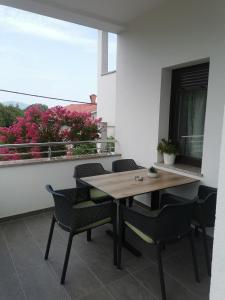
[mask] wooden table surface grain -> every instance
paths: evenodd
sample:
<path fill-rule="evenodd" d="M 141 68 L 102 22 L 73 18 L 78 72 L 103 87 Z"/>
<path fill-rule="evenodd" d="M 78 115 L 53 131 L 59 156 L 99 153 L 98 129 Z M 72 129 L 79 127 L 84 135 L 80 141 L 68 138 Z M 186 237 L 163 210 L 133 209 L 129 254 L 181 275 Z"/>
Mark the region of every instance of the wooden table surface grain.
<path fill-rule="evenodd" d="M 160 170 L 158 170 L 159 178 L 151 178 L 147 176 L 147 169 L 139 169 L 139 170 L 123 172 L 114 173 L 103 175 L 94 176 L 81 178 L 82 180 L 90 185 L 95 187 L 111 196 L 115 199 L 120 199 L 141 194 L 160 190 L 172 187 L 193 183 L 199 180 L 177 174 Z M 145 179 L 142 181 L 135 181 L 135 176 L 141 176 Z"/>

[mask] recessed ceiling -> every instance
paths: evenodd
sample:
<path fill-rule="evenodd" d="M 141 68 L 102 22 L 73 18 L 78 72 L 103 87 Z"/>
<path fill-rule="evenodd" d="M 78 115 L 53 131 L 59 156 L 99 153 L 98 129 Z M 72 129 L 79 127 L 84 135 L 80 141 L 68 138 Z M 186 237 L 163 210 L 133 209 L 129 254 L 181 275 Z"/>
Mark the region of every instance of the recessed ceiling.
<path fill-rule="evenodd" d="M 6 5 L 53 17 L 61 19 L 107 31 L 118 32 L 124 29 L 129 22 L 145 13 L 147 10 L 151 10 L 154 6 L 166 0 L 45 0 L 0 0 L 0 4 Z"/>

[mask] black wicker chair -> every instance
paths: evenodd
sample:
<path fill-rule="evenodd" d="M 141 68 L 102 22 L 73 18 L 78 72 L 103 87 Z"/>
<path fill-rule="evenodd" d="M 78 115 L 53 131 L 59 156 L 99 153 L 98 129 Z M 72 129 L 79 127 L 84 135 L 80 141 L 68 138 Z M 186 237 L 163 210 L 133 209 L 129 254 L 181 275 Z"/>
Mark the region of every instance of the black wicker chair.
<path fill-rule="evenodd" d="M 166 300 L 166 295 L 164 278 L 161 254 L 162 249 L 165 244 L 179 241 L 182 237 L 189 237 L 190 242 L 196 281 L 199 282 L 199 276 L 197 262 L 194 245 L 191 228 L 191 219 L 194 201 L 189 201 L 189 202 L 173 204 L 164 206 L 161 210 L 153 211 L 148 210 L 141 207 L 129 208 L 121 206 L 120 212 L 119 235 L 118 258 L 118 268 L 121 268 L 121 257 L 122 241 L 125 235 L 125 228 L 127 227 L 147 243 L 151 245 L 155 245 L 157 250 L 157 255 L 159 272 L 161 289 L 162 299 Z"/>
<path fill-rule="evenodd" d="M 208 246 L 207 241 L 206 228 L 209 227 L 214 227 L 215 219 L 216 205 L 217 193 L 217 189 L 215 188 L 210 187 L 202 185 L 200 186 L 199 186 L 197 202 L 194 208 L 192 222 L 195 227 L 196 234 L 197 236 L 199 227 L 202 231 L 202 235 L 205 254 L 207 267 L 208 275 L 211 276 L 211 265 Z"/>
<path fill-rule="evenodd" d="M 110 196 L 94 187 L 91 187 L 80 180 L 80 178 L 85 177 L 101 175 L 112 173 L 110 172 L 105 170 L 101 164 L 99 163 L 85 163 L 87 164 L 82 164 L 75 167 L 74 170 L 74 177 L 76 181 L 76 186 L 78 187 L 82 187 L 82 188 L 86 187 L 86 191 L 88 191 L 90 199 L 97 203 L 108 201 L 113 199 Z"/>
<path fill-rule="evenodd" d="M 50 185 L 47 185 L 46 188 L 48 192 L 52 194 L 54 201 L 55 206 L 55 210 L 53 215 L 45 254 L 45 259 L 48 259 L 49 252 L 54 228 L 55 222 L 65 231 L 69 232 L 69 237 L 61 278 L 61 284 L 64 284 L 71 248 L 74 235 L 76 235 L 82 232 L 88 232 L 92 229 L 97 227 L 109 223 L 113 223 L 114 252 L 114 264 L 117 265 L 117 239 L 116 206 L 113 202 L 109 202 L 97 204 L 87 199 L 84 201 L 83 197 L 84 193 L 80 188 L 72 189 L 60 190 L 54 191 Z"/>
<path fill-rule="evenodd" d="M 121 159 L 112 162 L 112 171 L 115 172 L 121 172 L 135 170 L 139 169 L 143 169 L 143 167 L 142 166 L 138 166 L 134 160 L 132 159 Z"/>
<path fill-rule="evenodd" d="M 141 169 L 145 169 L 141 166 L 137 165 L 135 161 L 132 159 L 119 159 L 121 160 L 116 160 L 112 162 L 112 171 L 115 172 L 122 172 L 136 170 Z M 134 201 L 133 197 L 129 197 L 129 206 L 132 206 Z"/>
<path fill-rule="evenodd" d="M 193 210 L 192 219 L 192 223 L 195 227 L 196 236 L 198 236 L 199 228 L 203 231 L 202 232 L 203 244 L 205 253 L 206 263 L 208 275 L 211 276 L 211 265 L 208 246 L 207 242 L 206 227 L 213 227 L 215 222 L 216 203 L 217 193 L 217 189 L 215 188 L 203 185 L 199 185 L 198 194 L 196 198 L 196 203 Z M 161 207 L 165 204 L 171 203 L 184 202 L 188 200 L 171 194 L 164 194 L 161 201 Z"/>

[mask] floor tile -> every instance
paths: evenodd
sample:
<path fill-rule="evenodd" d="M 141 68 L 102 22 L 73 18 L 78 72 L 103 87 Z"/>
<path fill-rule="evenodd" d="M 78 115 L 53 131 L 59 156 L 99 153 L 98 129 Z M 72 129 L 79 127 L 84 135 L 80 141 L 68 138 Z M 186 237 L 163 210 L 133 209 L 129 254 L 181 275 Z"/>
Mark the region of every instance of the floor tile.
<path fill-rule="evenodd" d="M 132 277 L 128 275 L 119 280 L 116 281 L 107 286 L 107 287 L 115 299 L 122 300 L 120 299 L 127 300 L 155 300 L 155 297 L 144 287 Z"/>
<path fill-rule="evenodd" d="M 80 300 L 112 300 L 114 299 L 106 289 L 103 288 L 99 290 L 86 296 L 81 298 Z"/>
<path fill-rule="evenodd" d="M 157 266 L 153 264 L 152 266 L 141 271 L 134 273 L 134 277 L 144 284 L 147 289 L 149 289 L 152 294 L 156 297 L 160 299 L 161 297 L 161 290 L 160 286 L 158 270 Z M 167 298 L 167 300 L 199 300 L 199 298 L 182 286 L 175 280 L 171 277 L 164 273 L 166 290 Z"/>
<path fill-rule="evenodd" d="M 19 283 L 17 274 L 15 273 L 11 273 L 11 275 L 7 275 L 7 277 L 5 277 L 1 276 L 0 281 L 0 299 L 5 300 L 26 300 L 25 295 L 22 290 Z"/>
<path fill-rule="evenodd" d="M 69 263 L 67 271 L 65 284 L 65 288 L 71 298 L 75 298 L 84 296 L 100 287 L 101 285 L 94 275 L 90 271 L 85 264 L 78 256 L 72 246 Z M 68 233 L 60 229 L 60 231 L 55 228 L 53 235 L 51 246 L 48 260 L 44 262 L 51 267 L 56 276 L 56 283 L 59 284 L 62 271 L 65 254 L 67 245 Z M 42 250 L 42 260 L 43 258 L 43 254 L 45 250 L 47 238 L 48 234 L 46 235 L 45 231 L 49 232 L 49 222 L 50 220 L 42 216 L 42 218 L 31 218 L 25 221 L 33 237 Z M 73 240 L 73 244 L 76 243 L 76 235 Z"/>
<path fill-rule="evenodd" d="M 25 292 L 28 299 L 37 300 L 43 299 L 48 300 L 57 299 L 64 300 L 69 300 L 70 298 L 65 289 L 53 275 L 49 269 L 47 265 L 43 264 L 42 265 L 34 268 L 33 266 L 26 269 L 19 273 L 23 286 Z"/>
<path fill-rule="evenodd" d="M 40 250 L 36 244 L 22 221 L 16 221 L 11 223 L 2 225 L 3 229 L 3 233 L 4 233 L 10 250 L 16 267 L 19 272 L 26 268 L 30 266 L 38 266 L 43 263 L 43 258 L 41 254 Z"/>

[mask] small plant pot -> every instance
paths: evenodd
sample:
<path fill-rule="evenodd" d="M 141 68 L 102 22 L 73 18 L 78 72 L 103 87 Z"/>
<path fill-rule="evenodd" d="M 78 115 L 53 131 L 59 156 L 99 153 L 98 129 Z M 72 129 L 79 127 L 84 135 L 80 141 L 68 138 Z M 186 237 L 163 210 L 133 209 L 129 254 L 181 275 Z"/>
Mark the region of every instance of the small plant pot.
<path fill-rule="evenodd" d="M 148 172 L 148 177 L 155 178 L 157 178 L 159 176 L 158 173 L 152 172 Z"/>
<path fill-rule="evenodd" d="M 163 153 L 164 163 L 166 165 L 173 165 L 175 161 L 176 156 L 175 154 L 171 154 Z"/>

